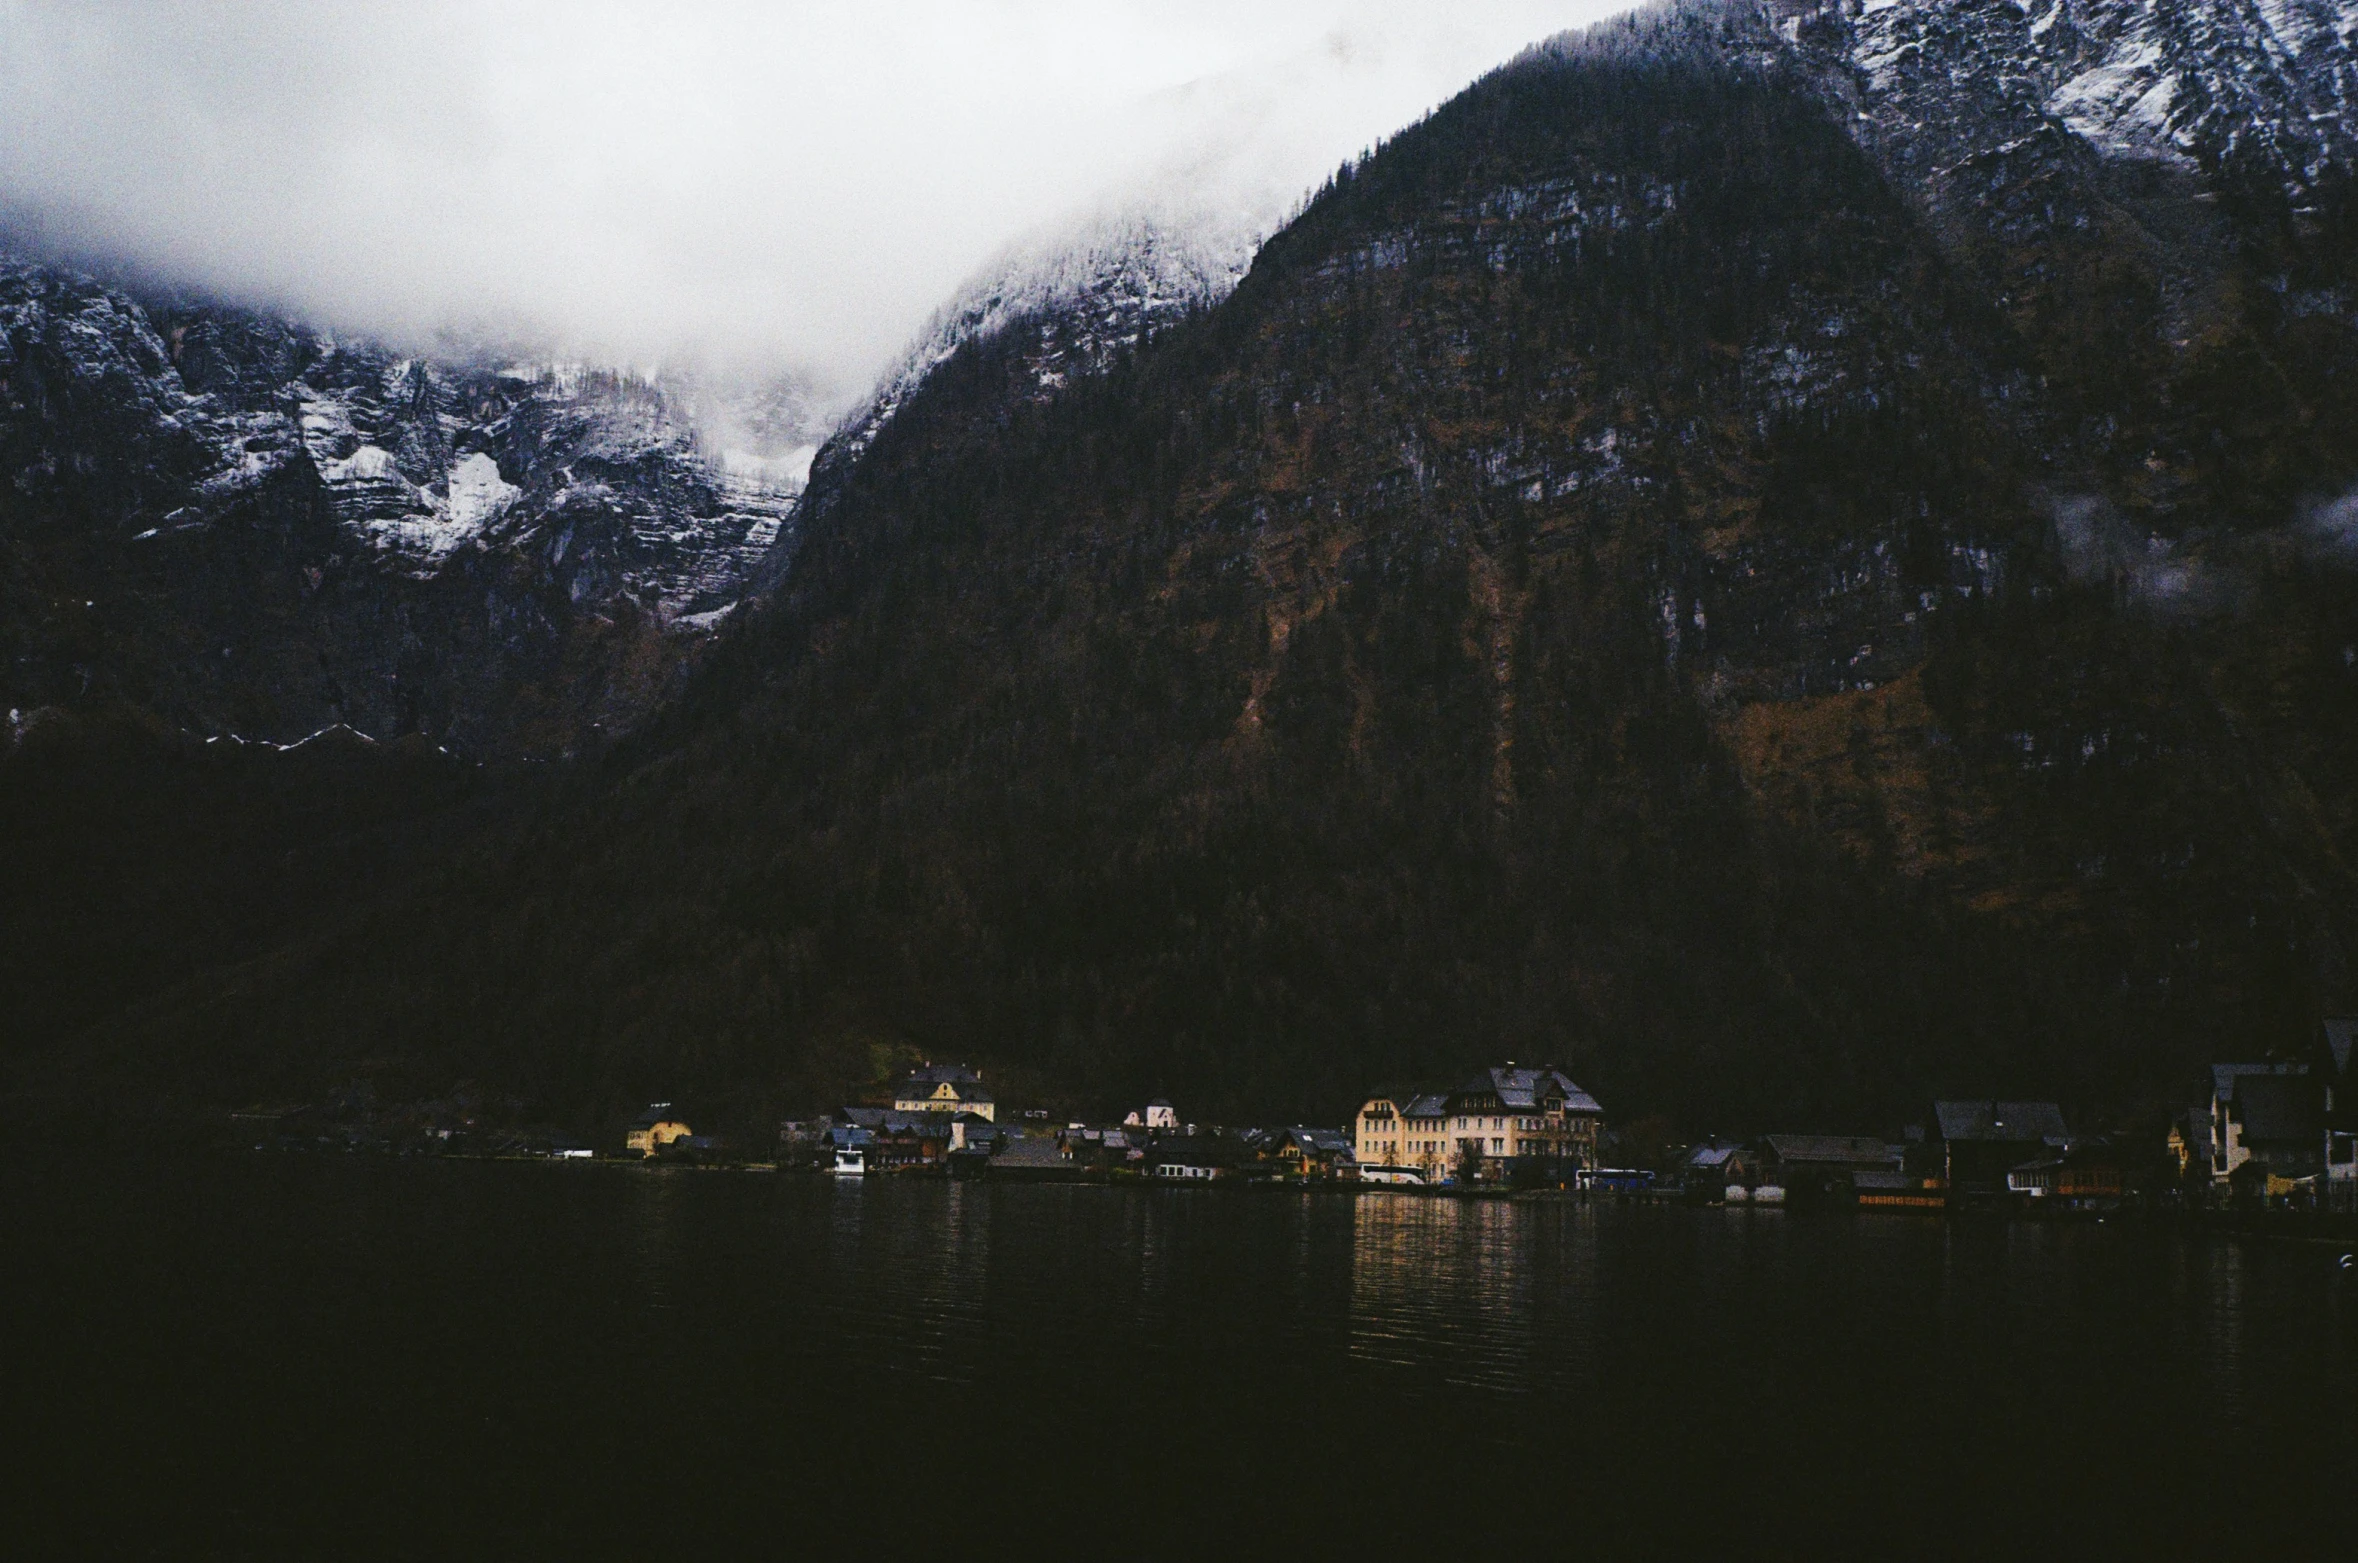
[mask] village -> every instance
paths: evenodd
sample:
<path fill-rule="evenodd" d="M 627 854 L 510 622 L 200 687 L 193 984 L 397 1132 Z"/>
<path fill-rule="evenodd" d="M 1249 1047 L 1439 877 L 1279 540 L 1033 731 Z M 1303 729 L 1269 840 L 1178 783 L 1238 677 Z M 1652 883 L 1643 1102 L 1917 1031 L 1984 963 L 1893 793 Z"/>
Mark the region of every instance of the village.
<path fill-rule="evenodd" d="M 2208 1091 L 2153 1134 L 2079 1133 L 2056 1101 L 1936 1099 L 1897 1135 L 1780 1132 L 1637 1151 L 1607 1126 L 1605 1107 L 1561 1069 L 1502 1063 L 1442 1088 L 1370 1095 L 1349 1126 L 1209 1126 L 1187 1121 L 1171 1102 L 1157 1097 L 1113 1123 L 1055 1122 L 1039 1107 L 1006 1117 L 981 1071 L 963 1064 L 926 1064 L 907 1073 L 883 1105 L 856 1105 L 781 1125 L 771 1167 L 851 1178 L 924 1175 L 1017 1181 L 1289 1186 L 1478 1195 L 1552 1192 L 1760 1208 L 1844 1208 L 1931 1213 L 1965 1209 L 2105 1212 L 2129 1207 L 2303 1210 L 2358 1215 L 2358 1109 L 2350 1069 L 2358 1019 L 2333 1019 L 2321 1026 L 2308 1055 L 2219 1063 L 2208 1070 Z M 653 1103 L 628 1131 L 625 1156 L 660 1163 L 728 1161 L 671 1103 Z"/>
<path fill-rule="evenodd" d="M 2211 1064 L 2181 1110 L 2088 1128 L 2052 1099 L 1932 1099 L 1893 1132 L 1771 1132 L 1682 1143 L 1662 1136 L 1660 1119 L 1616 1129 L 1601 1102 L 1561 1068 L 1500 1063 L 1448 1084 L 1368 1095 L 1348 1125 L 1196 1123 L 1160 1096 L 1105 1122 L 1003 1105 L 978 1067 L 920 1063 L 864 1100 L 756 1132 L 700 1130 L 689 1105 L 654 1101 L 607 1142 L 527 1120 L 523 1101 L 460 1091 L 425 1102 L 383 1103 L 368 1080 L 346 1083 L 317 1104 L 251 1108 L 230 1115 L 231 1142 L 261 1150 L 373 1152 L 807 1173 L 843 1178 L 940 1177 L 1005 1181 L 1281 1186 L 1343 1192 L 1379 1190 L 1461 1197 L 1568 1194 L 1766 1209 L 1835 1207 L 1892 1211 L 2104 1212 L 2125 1209 L 2311 1212 L 2358 1218 L 2358 1083 L 2351 1078 L 2358 1017 L 2326 1020 L 2305 1050 Z"/>

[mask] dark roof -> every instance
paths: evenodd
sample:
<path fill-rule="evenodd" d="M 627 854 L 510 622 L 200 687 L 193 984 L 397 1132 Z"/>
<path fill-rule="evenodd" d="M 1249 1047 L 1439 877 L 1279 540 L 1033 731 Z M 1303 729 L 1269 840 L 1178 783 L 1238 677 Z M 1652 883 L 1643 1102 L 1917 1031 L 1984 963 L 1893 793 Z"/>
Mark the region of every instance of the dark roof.
<path fill-rule="evenodd" d="M 1539 1110 L 1550 1095 L 1560 1095 L 1567 1113 L 1602 1113 L 1601 1106 L 1559 1069 L 1519 1068 L 1510 1066 L 1489 1068 L 1461 1085 L 1455 1094 L 1459 1097 L 1495 1096 L 1507 1112 Z"/>
<path fill-rule="evenodd" d="M 2302 1144 L 2318 1139 L 2322 1126 L 2322 1099 L 2314 1084 L 2302 1076 L 2251 1076 L 2240 1081 L 2234 1107 L 2244 1140 Z"/>
<path fill-rule="evenodd" d="M 1712 1169 L 1723 1167 L 1733 1160 L 1740 1158 L 1742 1153 L 1739 1147 L 1729 1146 L 1701 1145 L 1691 1149 L 1686 1158 L 1686 1165 L 1697 1168 Z"/>
<path fill-rule="evenodd" d="M 1423 1093 L 1405 1101 L 1400 1108 L 1401 1115 L 1406 1117 L 1439 1118 L 1447 1115 L 1447 1097 L 1439 1093 Z"/>
<path fill-rule="evenodd" d="M 2270 1061 L 2214 1064 L 2211 1068 L 2214 1098 L 2221 1101 L 2231 1101 L 2235 1099 L 2238 1080 L 2250 1078 L 2306 1074 L 2307 1066 L 2298 1062 L 2276 1060 Z"/>
<path fill-rule="evenodd" d="M 947 1138 L 951 1118 L 959 1116 L 932 1112 L 905 1113 L 890 1109 L 852 1106 L 841 1109 L 840 1116 L 851 1123 L 876 1132 L 917 1135 L 921 1137 Z"/>
<path fill-rule="evenodd" d="M 1933 1104 L 1941 1139 L 1953 1141 L 1977 1141 L 2061 1145 L 2071 1139 L 2059 1107 L 2054 1102 L 1948 1101 Z"/>
<path fill-rule="evenodd" d="M 2327 1048 L 2337 1075 L 2348 1075 L 2354 1042 L 2358 1040 L 2358 1017 L 2334 1017 L 2326 1019 L 2323 1026 Z"/>
<path fill-rule="evenodd" d="M 1052 1137 L 1033 1135 L 1017 1135 L 1009 1137 L 998 1158 L 1001 1163 L 1010 1166 L 1029 1166 L 1046 1167 L 1063 1165 L 1065 1159 L 1061 1149 Z"/>
<path fill-rule="evenodd" d="M 1289 1140 L 1306 1152 L 1349 1155 L 1355 1154 L 1355 1145 L 1350 1137 L 1338 1131 L 1300 1126 L 1294 1126 L 1272 1132 L 1272 1141 Z"/>
<path fill-rule="evenodd" d="M 929 1095 L 943 1083 L 956 1086 L 959 1099 L 969 1101 L 991 1101 L 991 1094 L 983 1084 L 980 1074 L 964 1065 L 928 1065 L 910 1072 L 895 1090 L 900 1096 Z"/>
<path fill-rule="evenodd" d="M 1766 1143 L 1780 1162 L 1882 1165 L 1890 1161 L 1888 1146 L 1878 1136 L 1780 1135 L 1766 1136 Z"/>
<path fill-rule="evenodd" d="M 680 1121 L 672 1110 L 673 1104 L 669 1102 L 650 1103 L 647 1109 L 630 1125 L 634 1129 L 646 1129 L 667 1121 Z"/>

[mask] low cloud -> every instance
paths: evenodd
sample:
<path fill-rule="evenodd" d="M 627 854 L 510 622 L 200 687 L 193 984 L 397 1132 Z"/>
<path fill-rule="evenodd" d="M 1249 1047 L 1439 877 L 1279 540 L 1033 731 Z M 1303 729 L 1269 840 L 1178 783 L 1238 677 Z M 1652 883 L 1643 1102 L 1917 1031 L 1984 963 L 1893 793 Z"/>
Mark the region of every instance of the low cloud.
<path fill-rule="evenodd" d="M 908 0 L 892 5 L 432 0 L 257 0 L 147 4 L 0 0 L 0 214 L 20 237 L 81 258 L 131 263 L 180 282 L 342 326 L 400 336 L 446 329 L 532 332 L 590 355 L 643 365 L 697 356 L 804 369 L 843 389 L 864 385 L 969 272 L 1016 239 L 1117 203 L 1157 202 L 1264 230 L 1328 170 L 1540 37 L 1625 7 L 1591 0 L 1460 0 L 1447 7 L 1378 0 L 1272 6 L 1256 0 Z"/>
<path fill-rule="evenodd" d="M 2299 529 L 2302 540 L 2313 548 L 2347 562 L 2358 563 L 2358 486 L 2339 497 L 2311 507 L 2302 518 Z"/>
<path fill-rule="evenodd" d="M 2047 502 L 2060 554 L 2069 575 L 2077 581 L 2110 583 L 2131 600 L 2162 611 L 2200 613 L 2222 606 L 2221 582 L 2182 543 L 2135 527 L 2122 517 L 2108 499 L 2095 495 L 2054 495 Z"/>

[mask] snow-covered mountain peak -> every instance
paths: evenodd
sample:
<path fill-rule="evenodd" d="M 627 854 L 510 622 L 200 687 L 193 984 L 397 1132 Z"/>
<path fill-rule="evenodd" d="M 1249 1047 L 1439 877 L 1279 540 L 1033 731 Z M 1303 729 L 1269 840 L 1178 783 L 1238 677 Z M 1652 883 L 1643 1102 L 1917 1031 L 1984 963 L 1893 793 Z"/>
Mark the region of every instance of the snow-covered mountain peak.
<path fill-rule="evenodd" d="M 934 370 L 968 343 L 1020 332 L 1025 372 L 1034 396 L 1051 396 L 1078 377 L 1097 373 L 1168 325 L 1225 297 L 1240 282 L 1274 219 L 1165 202 L 1130 205 L 1017 243 L 976 273 L 936 314 L 876 390 L 817 455 L 813 502 L 824 507 L 831 480 L 842 477 Z"/>
<path fill-rule="evenodd" d="M 2358 0 L 1810 0 L 1768 0 L 1766 11 L 1786 39 L 1839 53 L 1856 74 L 1870 118 L 1886 137 L 1930 136 L 1952 143 L 1964 132 L 2010 120 L 2021 135 L 2058 128 L 2103 159 L 2154 164 L 2215 178 L 2272 182 L 2297 211 L 2311 206 L 2323 185 L 2358 173 Z"/>

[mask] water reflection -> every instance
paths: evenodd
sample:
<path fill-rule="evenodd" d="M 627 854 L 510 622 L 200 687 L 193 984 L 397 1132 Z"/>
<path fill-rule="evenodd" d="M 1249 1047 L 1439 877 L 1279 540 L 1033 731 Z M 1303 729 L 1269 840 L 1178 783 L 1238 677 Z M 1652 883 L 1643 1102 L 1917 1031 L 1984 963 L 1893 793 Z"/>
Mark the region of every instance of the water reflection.
<path fill-rule="evenodd" d="M 674 1309 L 673 1278 L 679 1262 L 675 1228 L 684 1174 L 660 1173 L 633 1179 L 630 1217 L 632 1278 L 642 1307 L 656 1314 Z"/>
<path fill-rule="evenodd" d="M 1366 1195 L 1355 1201 L 1349 1315 L 1349 1354 L 1364 1361 L 1424 1371 L 1448 1385 L 1511 1391 L 1528 1389 L 1540 1277 L 1561 1278 L 1568 1267 L 1577 1277 L 1579 1255 L 1559 1242 L 1561 1207 L 1544 1209 L 1498 1200 L 1457 1200 L 1398 1195 Z"/>

